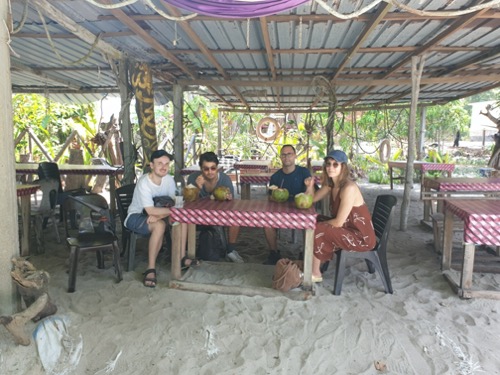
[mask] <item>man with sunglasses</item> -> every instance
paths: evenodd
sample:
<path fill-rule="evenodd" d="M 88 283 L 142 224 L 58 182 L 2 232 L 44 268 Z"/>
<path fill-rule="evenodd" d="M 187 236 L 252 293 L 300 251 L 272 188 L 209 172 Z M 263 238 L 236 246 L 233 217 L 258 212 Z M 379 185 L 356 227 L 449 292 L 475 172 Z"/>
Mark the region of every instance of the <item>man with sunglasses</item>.
<path fill-rule="evenodd" d="M 230 194 L 229 199 L 233 199 L 234 195 L 234 188 L 231 179 L 223 172 L 218 170 L 219 161 L 217 155 L 213 152 L 206 152 L 200 155 L 199 164 L 200 168 L 200 172 L 195 172 L 189 175 L 187 183 L 197 186 L 200 190 L 199 197 L 205 197 L 210 196 L 216 187 L 223 186 L 229 188 Z M 236 250 L 236 242 L 239 234 L 240 228 L 239 226 L 233 226 L 228 228 L 228 241 L 226 258 L 236 263 L 244 263 L 243 259 Z"/>
<path fill-rule="evenodd" d="M 281 148 L 280 157 L 283 167 L 272 175 L 270 181 L 270 186 L 276 185 L 280 188 L 286 188 L 289 193 L 289 201 L 293 201 L 295 195 L 306 191 L 307 186 L 303 183 L 305 179 L 311 177 L 310 171 L 306 168 L 296 165 L 296 149 L 291 145 L 287 144 Z M 270 251 L 268 258 L 264 263 L 265 264 L 274 265 L 281 257 L 278 247 L 277 240 L 277 230 L 274 228 L 264 228 L 266 238 Z"/>

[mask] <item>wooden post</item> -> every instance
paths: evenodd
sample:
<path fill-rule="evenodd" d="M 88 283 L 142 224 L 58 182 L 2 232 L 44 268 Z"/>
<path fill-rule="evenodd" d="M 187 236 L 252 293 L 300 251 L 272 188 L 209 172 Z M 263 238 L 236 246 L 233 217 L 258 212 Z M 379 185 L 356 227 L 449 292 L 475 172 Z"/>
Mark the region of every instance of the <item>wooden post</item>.
<path fill-rule="evenodd" d="M 173 85 L 173 108 L 174 116 L 173 137 L 175 165 L 175 172 L 174 177 L 176 181 L 182 181 L 181 170 L 184 166 L 184 145 L 183 122 L 183 87 L 179 85 Z"/>
<path fill-rule="evenodd" d="M 425 59 L 425 55 L 423 56 L 416 56 L 412 57 L 412 95 L 410 111 L 410 116 L 408 134 L 408 157 L 405 176 L 405 184 L 402 204 L 401 209 L 400 224 L 400 228 L 402 231 L 406 231 L 409 214 L 410 203 L 410 194 L 413 187 L 414 166 L 415 154 L 415 131 L 416 115 L 421 78 Z"/>
<path fill-rule="evenodd" d="M 0 145 L 2 152 L 2 160 L 0 164 L 0 191 L 2 191 L 2 198 L 0 202 L 0 210 L 4 219 L 0 221 L 0 315 L 10 315 L 14 313 L 16 308 L 15 295 L 15 288 L 10 275 L 12 267 L 11 259 L 19 254 L 18 223 L 18 217 L 14 154 L 12 110 L 12 98 L 10 68 L 10 51 L 8 45 L 10 38 L 7 25 L 11 25 L 11 19 L 9 15 L 9 0 L 0 0 L 0 23 L 4 26 L 0 28 Z"/>
<path fill-rule="evenodd" d="M 136 159 L 132 135 L 132 128 L 130 120 L 130 104 L 131 92 L 128 77 L 128 66 L 129 62 L 128 59 L 121 59 L 119 63 L 118 78 L 117 76 L 120 93 L 121 103 L 121 108 L 119 118 L 121 133 L 123 141 L 124 176 L 123 176 L 122 185 L 132 184 L 135 179 L 135 163 Z"/>
<path fill-rule="evenodd" d="M 420 132 L 419 141 L 417 147 L 417 160 L 422 160 L 424 155 L 425 138 L 426 130 L 426 107 L 421 107 L 420 118 Z"/>
<path fill-rule="evenodd" d="M 150 154 L 158 148 L 154 110 L 154 93 L 152 76 L 152 72 L 148 64 L 135 61 L 133 69 L 131 69 L 131 83 L 135 93 L 136 101 L 136 111 L 139 122 L 144 164 L 143 167 L 144 172 L 149 171 L 150 165 Z"/>
<path fill-rule="evenodd" d="M 222 156 L 222 111 L 220 110 L 218 110 L 218 119 L 217 123 L 218 129 L 217 148 L 218 152 L 217 153 L 219 158 L 223 157 Z"/>

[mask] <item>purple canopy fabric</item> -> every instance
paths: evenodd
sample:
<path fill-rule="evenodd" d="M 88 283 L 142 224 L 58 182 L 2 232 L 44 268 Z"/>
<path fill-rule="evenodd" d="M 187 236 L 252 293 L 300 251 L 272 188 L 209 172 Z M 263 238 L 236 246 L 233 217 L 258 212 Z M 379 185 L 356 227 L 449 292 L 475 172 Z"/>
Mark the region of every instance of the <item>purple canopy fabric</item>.
<path fill-rule="evenodd" d="M 194 12 L 215 17 L 230 18 L 250 18 L 266 16 L 276 14 L 296 7 L 310 0 L 163 0 L 173 6 Z"/>

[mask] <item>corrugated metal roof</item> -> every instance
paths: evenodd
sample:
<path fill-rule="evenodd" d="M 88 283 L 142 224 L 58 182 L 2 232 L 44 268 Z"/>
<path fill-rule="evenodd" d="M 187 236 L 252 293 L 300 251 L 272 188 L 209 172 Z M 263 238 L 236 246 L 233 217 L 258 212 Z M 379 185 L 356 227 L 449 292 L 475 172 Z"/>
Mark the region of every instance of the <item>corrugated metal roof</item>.
<path fill-rule="evenodd" d="M 500 11 L 496 8 L 456 17 L 419 16 L 394 8 L 390 9 L 380 22 L 374 22 L 378 11 L 388 5 L 383 1 L 367 13 L 350 20 L 343 20 L 331 15 L 315 2 L 307 3 L 293 10 L 263 19 L 219 19 L 200 15 L 188 21 L 167 20 L 141 1 L 115 11 L 97 7 L 85 1 L 78 0 L 69 2 L 59 1 L 49 3 L 75 23 L 131 59 L 146 62 L 153 68 L 155 86 L 168 90 L 172 84 L 197 85 L 210 100 L 229 110 L 261 110 L 287 111 L 327 107 L 327 100 L 316 97 L 320 87 L 313 86 L 313 77 L 323 76 L 333 85 L 339 105 L 347 108 L 409 103 L 411 96 L 411 57 L 419 52 L 426 54 L 420 97 L 421 101 L 432 103 L 448 101 L 500 86 Z M 75 32 L 67 29 L 54 14 L 43 14 L 55 48 L 50 44 L 36 7 L 30 1 L 26 22 L 20 31 L 12 36 L 12 48 L 19 56 L 11 55 L 12 67 L 11 79 L 14 92 L 50 92 L 61 99 L 79 101 L 119 90 L 108 58 L 96 48 L 87 58 L 71 66 L 68 62 L 84 58 L 92 47 Z M 413 0 L 401 2 L 415 9 L 428 11 L 465 9 L 477 3 L 471 0 L 452 1 L 440 0 L 427 1 Z M 332 7 L 343 14 L 351 14 L 370 4 L 370 0 L 335 1 Z M 22 19 L 24 3 L 14 2 L 12 6 L 15 25 Z M 147 40 L 131 30 L 130 23 L 138 25 L 151 39 Z M 163 103 L 167 100 L 162 90 L 157 90 L 156 95 Z M 127 17 L 126 25 L 117 18 L 117 12 Z M 348 52 L 356 50 L 346 61 Z M 365 32 L 367 38 L 358 42 Z M 180 15 L 189 13 L 179 9 Z"/>

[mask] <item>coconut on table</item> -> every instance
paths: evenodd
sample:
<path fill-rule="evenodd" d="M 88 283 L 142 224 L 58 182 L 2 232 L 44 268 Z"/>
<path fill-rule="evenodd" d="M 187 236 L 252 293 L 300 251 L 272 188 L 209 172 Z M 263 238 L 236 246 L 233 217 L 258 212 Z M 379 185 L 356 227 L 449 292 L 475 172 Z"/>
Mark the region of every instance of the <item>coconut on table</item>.
<path fill-rule="evenodd" d="M 269 186 L 269 190 L 271 190 L 271 197 L 273 201 L 281 203 L 287 201 L 289 197 L 289 193 L 287 189 L 285 188 L 280 188 L 275 185 Z"/>

